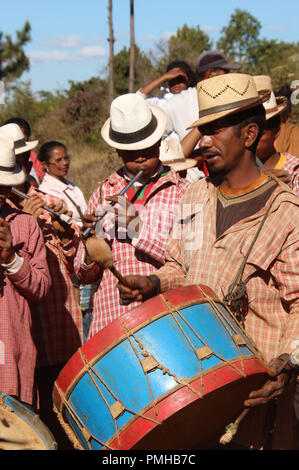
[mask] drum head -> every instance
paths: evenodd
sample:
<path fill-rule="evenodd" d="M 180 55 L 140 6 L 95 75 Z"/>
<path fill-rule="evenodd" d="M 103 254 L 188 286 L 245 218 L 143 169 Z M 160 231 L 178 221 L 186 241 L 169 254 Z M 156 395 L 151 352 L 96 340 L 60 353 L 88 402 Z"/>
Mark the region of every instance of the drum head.
<path fill-rule="evenodd" d="M 2 395 L 0 398 L 0 450 L 52 450 L 56 449 L 56 444 L 52 435 L 46 426 L 41 421 L 38 416 L 21 403 L 9 396 Z"/>

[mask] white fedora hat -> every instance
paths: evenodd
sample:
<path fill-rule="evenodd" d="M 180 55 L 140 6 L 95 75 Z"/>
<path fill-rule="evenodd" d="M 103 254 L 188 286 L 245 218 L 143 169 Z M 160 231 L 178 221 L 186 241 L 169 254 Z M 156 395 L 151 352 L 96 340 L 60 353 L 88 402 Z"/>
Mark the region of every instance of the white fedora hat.
<path fill-rule="evenodd" d="M 117 149 L 132 150 L 138 150 L 150 147 L 156 143 L 163 135 L 166 125 L 166 116 L 162 109 L 156 106 L 148 105 L 144 98 L 137 94 L 129 93 L 118 97 L 111 103 L 110 112 L 110 116 L 101 129 L 101 134 L 106 143 L 112 147 Z"/>
<path fill-rule="evenodd" d="M 269 99 L 270 93 L 270 89 L 258 91 L 253 78 L 251 75 L 238 73 L 227 73 L 229 74 L 220 75 L 201 81 L 197 85 L 197 91 L 199 110 L 199 119 L 188 127 L 189 128 L 200 126 L 230 115 L 256 106 Z"/>
<path fill-rule="evenodd" d="M 194 159 L 185 159 L 183 151 L 180 143 L 177 138 L 170 138 L 162 140 L 160 147 L 160 153 L 159 158 L 161 162 L 165 165 L 170 166 L 173 170 L 177 172 L 185 170 L 194 167 L 198 162 Z"/>
<path fill-rule="evenodd" d="M 0 130 L 0 185 L 9 186 L 18 185 L 24 183 L 27 177 L 25 170 L 16 160 L 14 149 L 14 142 L 12 138 L 4 134 Z"/>
<path fill-rule="evenodd" d="M 38 144 L 38 140 L 32 141 L 27 141 L 26 143 L 23 133 L 21 129 L 17 124 L 13 123 L 9 123 L 4 125 L 0 127 L 1 132 L 2 132 L 13 139 L 14 143 L 14 148 L 16 156 L 17 155 L 31 150 L 37 146 Z"/>
<path fill-rule="evenodd" d="M 281 96 L 275 97 L 272 87 L 271 77 L 264 75 L 259 75 L 253 77 L 257 87 L 258 91 L 265 89 L 269 89 L 271 92 L 270 98 L 266 101 L 263 104 L 266 114 L 266 120 L 268 120 L 275 116 L 279 115 L 286 109 L 287 105 L 287 97 Z"/>

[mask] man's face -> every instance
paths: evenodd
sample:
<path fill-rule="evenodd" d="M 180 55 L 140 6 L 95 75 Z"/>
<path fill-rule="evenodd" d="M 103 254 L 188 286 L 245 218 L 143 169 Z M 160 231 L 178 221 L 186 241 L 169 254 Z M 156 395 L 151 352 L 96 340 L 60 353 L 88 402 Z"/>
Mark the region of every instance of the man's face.
<path fill-rule="evenodd" d="M 8 186 L 0 185 L 0 208 L 2 208 L 9 193 L 11 189 L 11 186 Z"/>
<path fill-rule="evenodd" d="M 257 148 L 257 152 L 256 152 L 258 157 L 262 162 L 265 161 L 276 152 L 276 150 L 274 144 L 278 134 L 276 130 L 270 129 L 265 129 L 259 141 Z"/>
<path fill-rule="evenodd" d="M 135 175 L 141 170 L 143 170 L 142 178 L 148 179 L 153 175 L 158 165 L 159 161 L 159 153 L 160 141 L 150 147 L 146 149 L 136 150 L 123 150 L 117 149 L 118 154 L 122 159 L 127 170 L 131 173 Z"/>
<path fill-rule="evenodd" d="M 212 77 L 220 75 L 226 74 L 230 71 L 228 70 L 217 68 L 213 68 L 215 69 L 209 69 L 205 72 L 204 77 L 204 79 L 212 78 Z"/>
<path fill-rule="evenodd" d="M 199 130 L 202 135 L 199 145 L 201 150 L 201 154 L 205 159 L 210 176 L 215 175 L 224 176 L 237 167 L 240 163 L 245 150 L 242 134 L 244 127 L 241 131 L 241 135 L 239 137 L 239 128 L 235 125 L 229 127 L 223 118 L 199 127 Z"/>

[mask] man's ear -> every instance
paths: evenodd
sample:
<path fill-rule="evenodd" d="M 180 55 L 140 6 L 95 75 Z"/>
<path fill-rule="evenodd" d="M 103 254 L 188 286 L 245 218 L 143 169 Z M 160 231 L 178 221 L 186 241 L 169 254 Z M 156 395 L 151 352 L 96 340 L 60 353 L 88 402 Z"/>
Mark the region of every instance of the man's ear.
<path fill-rule="evenodd" d="M 259 132 L 259 126 L 255 123 L 250 123 L 242 128 L 241 134 L 243 135 L 244 140 L 244 144 L 247 149 L 250 149 L 255 142 L 256 142 Z"/>

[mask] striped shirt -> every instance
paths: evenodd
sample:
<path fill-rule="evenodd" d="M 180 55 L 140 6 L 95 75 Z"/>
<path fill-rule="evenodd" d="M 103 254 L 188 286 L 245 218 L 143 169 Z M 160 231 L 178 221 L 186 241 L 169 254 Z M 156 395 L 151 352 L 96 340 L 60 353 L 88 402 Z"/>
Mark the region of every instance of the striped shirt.
<path fill-rule="evenodd" d="M 281 153 L 280 155 L 280 159 L 275 167 L 277 169 L 282 169 L 288 171 L 292 177 L 290 185 L 291 188 L 296 195 L 299 196 L 299 158 L 288 153 Z"/>
<path fill-rule="evenodd" d="M 0 391 L 15 396 L 22 401 L 32 405 L 34 394 L 34 376 L 36 364 L 36 348 L 31 334 L 32 322 L 30 308 L 30 302 L 40 302 L 46 295 L 51 282 L 46 256 L 46 250 L 42 233 L 36 221 L 31 215 L 23 213 L 5 204 L 2 216 L 9 222 L 13 241 L 13 246 L 18 255 L 23 258 L 23 262 L 19 270 L 13 274 L 8 274 L 2 267 L 0 279 L 1 292 L 0 299 L 0 345 L 1 349 L 0 374 Z"/>
<path fill-rule="evenodd" d="M 180 206 L 180 216 L 172 232 L 166 251 L 166 264 L 155 273 L 160 279 L 162 292 L 182 285 L 201 284 L 209 286 L 219 298 L 223 299 L 234 279 L 265 213 L 269 205 L 273 202 L 270 212 L 248 259 L 242 280 L 246 279 L 250 274 L 257 273 L 247 284 L 248 302 L 248 312 L 245 319 L 245 330 L 267 361 L 284 353 L 293 352 L 294 343 L 299 337 L 299 199 L 284 185 L 280 185 L 275 189 L 264 207 L 256 213 L 239 221 L 231 226 L 220 236 L 216 239 L 216 222 L 217 188 L 205 180 L 201 180 L 190 185 L 182 199 Z"/>
<path fill-rule="evenodd" d="M 186 181 L 180 178 L 178 174 L 171 170 L 165 175 L 160 176 L 147 194 L 142 206 L 136 207 L 143 223 L 141 231 L 138 238 L 130 238 L 128 229 L 124 228 L 115 233 L 114 215 L 110 212 L 105 216 L 103 225 L 105 233 L 105 238 L 111 247 L 114 265 L 124 276 L 131 274 L 150 275 L 164 263 L 165 257 L 165 249 L 171 228 L 175 218 L 180 199 L 188 185 Z M 78 277 L 81 281 L 87 284 L 93 283 L 98 279 L 102 280 L 94 296 L 93 317 L 89 334 L 89 338 L 93 336 L 101 329 L 124 313 L 138 305 L 140 302 L 135 302 L 128 306 L 120 305 L 116 279 L 109 270 L 101 271 L 96 263 L 89 266 L 84 265 L 85 250 L 81 242 L 75 260 L 75 270 Z M 118 194 L 127 183 L 123 176 L 123 168 L 112 175 L 100 186 L 94 192 L 88 204 L 88 213 L 95 213 L 108 204 L 104 197 Z"/>

